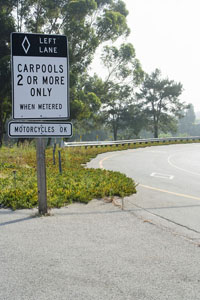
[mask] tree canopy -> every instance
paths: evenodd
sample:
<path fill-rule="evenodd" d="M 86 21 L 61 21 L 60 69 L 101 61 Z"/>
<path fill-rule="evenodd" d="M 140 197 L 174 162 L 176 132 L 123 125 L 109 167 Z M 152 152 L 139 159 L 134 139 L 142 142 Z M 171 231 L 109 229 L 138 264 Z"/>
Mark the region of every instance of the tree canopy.
<path fill-rule="evenodd" d="M 10 51 L 9 47 L 10 39 L 10 33 L 15 30 L 14 24 L 14 20 L 11 14 L 12 10 L 12 5 L 11 1 L 5 1 L 1 0 L 0 3 L 1 10 L 0 11 L 0 147 L 2 144 L 2 137 L 5 130 L 5 125 L 6 119 L 10 117 L 11 113 L 11 100 L 10 67 Z"/>
<path fill-rule="evenodd" d="M 70 92 L 71 118 L 80 120 L 92 117 L 99 108 L 101 104 L 99 98 L 91 91 L 86 92 L 82 87 L 84 86 L 83 81 L 86 75 L 89 66 L 92 61 L 94 53 L 99 45 L 104 42 L 109 41 L 113 42 L 122 35 L 127 36 L 130 31 L 128 27 L 126 18 L 128 14 L 124 1 L 120 0 L 23 0 L 0 0 L 1 7 L 0 18 L 0 74 L 1 78 L 0 95 L 0 108 L 1 120 L 3 120 L 2 115 L 2 109 L 5 111 L 5 106 L 2 108 L 3 102 L 6 103 L 8 111 L 6 119 L 11 112 L 11 106 L 7 104 L 11 103 L 11 96 L 9 74 L 9 45 L 10 33 L 13 31 L 38 33 L 59 34 L 63 34 L 67 35 L 69 43 L 70 77 Z M 2 121 L 1 128 L 6 124 Z M 2 137 L 2 131 L 0 128 L 0 137 Z M 5 81 L 8 85 L 4 85 Z"/>
<path fill-rule="evenodd" d="M 113 133 L 114 140 L 117 140 L 117 135 L 119 128 L 122 128 L 124 123 L 122 116 L 128 108 L 129 103 L 131 95 L 133 91 L 133 87 L 137 86 L 141 82 L 143 78 L 143 72 L 140 64 L 136 57 L 134 48 L 132 44 L 128 43 L 129 44 L 123 44 L 118 48 L 113 46 L 109 47 L 109 46 L 104 47 L 104 50 L 102 54 L 101 58 L 105 67 L 107 71 L 107 76 L 104 82 L 104 93 L 102 98 L 104 119 L 111 129 L 112 129 Z"/>
<path fill-rule="evenodd" d="M 94 54 L 98 46 L 102 43 L 109 40 L 114 41 L 119 37 L 123 35 L 127 36 L 129 34 L 130 30 L 127 25 L 126 18 L 128 14 L 125 4 L 122 0 L 50 0 L 17 0 L 15 6 L 17 17 L 17 27 L 18 31 L 23 31 L 53 34 L 64 34 L 68 37 L 69 45 L 69 50 L 71 79 L 70 81 L 72 86 L 77 83 L 77 76 L 86 71 L 86 69 L 91 62 Z"/>
<path fill-rule="evenodd" d="M 0 0 L 0 130 L 0 146 L 1 144 L 6 121 L 11 115 L 10 57 L 10 33 L 14 31 L 53 34 L 64 34 L 68 37 L 69 47 L 70 81 L 70 97 L 71 117 L 76 128 L 82 132 L 95 129 L 102 124 L 112 131 L 114 139 L 118 139 L 119 131 L 124 136 L 133 137 L 130 135 L 139 136 L 142 127 L 152 131 L 157 138 L 159 131 L 168 132 L 177 130 L 177 119 L 182 115 L 187 106 L 179 100 L 183 89 L 182 84 L 161 77 L 161 71 L 157 69 L 150 74 L 145 74 L 139 61 L 136 56 L 135 47 L 130 43 L 124 43 L 117 47 L 113 43 L 120 37 L 127 37 L 130 32 L 127 23 L 128 12 L 126 8 L 125 1 L 121 0 Z M 104 45 L 101 57 L 104 69 L 107 73 L 106 78 L 100 78 L 97 74 L 90 76 L 89 69 L 94 57 L 95 52 L 100 45 Z"/>
<path fill-rule="evenodd" d="M 196 118 L 193 105 L 191 104 L 188 105 L 190 106 L 181 113 L 183 113 L 183 117 L 179 120 L 178 128 L 178 132 L 181 134 L 190 135 L 196 135 L 196 126 L 195 122 Z M 197 135 L 199 134 L 198 132 Z"/>
<path fill-rule="evenodd" d="M 187 106 L 179 100 L 179 97 L 183 91 L 183 87 L 181 83 L 177 83 L 167 78 L 161 78 L 161 72 L 158 68 L 149 75 L 146 73 L 144 81 L 141 86 L 140 91 L 136 94 L 138 101 L 142 104 L 142 108 L 145 114 L 148 121 L 148 126 L 150 130 L 154 133 L 154 137 L 157 138 L 159 130 L 165 132 L 172 131 L 176 131 L 176 127 L 177 123 L 176 117 L 182 117 L 182 112 Z"/>

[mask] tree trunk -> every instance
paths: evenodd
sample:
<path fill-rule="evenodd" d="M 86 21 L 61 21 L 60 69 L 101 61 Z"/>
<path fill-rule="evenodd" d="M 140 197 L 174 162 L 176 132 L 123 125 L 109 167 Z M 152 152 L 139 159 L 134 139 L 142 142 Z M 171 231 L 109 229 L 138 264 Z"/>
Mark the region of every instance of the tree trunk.
<path fill-rule="evenodd" d="M 113 136 L 115 142 L 117 139 L 117 126 L 113 120 L 112 128 L 113 126 Z"/>
<path fill-rule="evenodd" d="M 0 125 L 0 147 L 2 147 L 3 133 L 2 132 L 1 123 Z"/>
<path fill-rule="evenodd" d="M 158 138 L 158 125 L 156 124 L 154 124 L 154 138 Z"/>
<path fill-rule="evenodd" d="M 0 148 L 2 146 L 3 138 L 3 125 L 2 110 L 2 106 L 0 102 Z"/>
<path fill-rule="evenodd" d="M 115 142 L 117 139 L 117 130 L 115 129 L 113 133 L 114 139 Z"/>

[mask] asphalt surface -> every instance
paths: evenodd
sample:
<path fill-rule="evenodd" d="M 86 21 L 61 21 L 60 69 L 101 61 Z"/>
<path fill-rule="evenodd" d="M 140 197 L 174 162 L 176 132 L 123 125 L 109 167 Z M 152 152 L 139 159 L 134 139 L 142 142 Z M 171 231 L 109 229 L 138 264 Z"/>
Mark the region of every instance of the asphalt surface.
<path fill-rule="evenodd" d="M 104 168 L 121 172 L 132 178 L 139 184 L 137 188 L 138 192 L 136 197 L 132 198 L 132 203 L 153 213 L 185 227 L 194 232 L 200 233 L 200 144 L 188 144 L 184 145 L 177 145 L 150 147 L 145 148 L 118 152 L 108 153 L 99 156 L 87 166 Z M 127 200 L 127 205 L 131 201 Z"/>
<path fill-rule="evenodd" d="M 125 208 L 123 212 L 120 207 L 100 200 L 93 200 L 88 205 L 76 204 L 52 211 L 52 216 L 39 218 L 35 216 L 36 210 L 21 210 L 13 212 L 6 209 L 0 209 L 0 300 L 52 300 L 101 299 L 162 300 L 166 299 L 195 300 L 200 299 L 200 238 L 199 233 L 155 215 L 150 211 L 138 208 L 147 202 L 146 195 L 153 201 L 154 194 L 159 192 L 140 186 L 149 184 L 158 177 L 146 176 L 148 181 L 142 182 L 138 187 L 138 194 L 125 199 Z M 107 153 L 93 160 L 90 165 L 109 168 L 110 160 L 117 159 L 117 153 Z M 133 170 L 136 177 L 135 160 L 128 164 Z M 158 188 L 169 188 L 164 181 Z M 174 183 L 174 190 L 170 187 L 172 191 L 178 193 L 179 189 Z M 167 194 L 161 191 L 160 196 L 160 202 L 164 202 L 162 195 Z M 159 170 L 150 168 L 152 174 Z M 188 193 L 184 186 L 181 193 Z M 142 165 L 148 168 L 145 159 Z M 136 179 L 142 181 L 140 173 Z M 155 147 L 147 149 L 155 151 Z M 123 153 L 118 158 L 120 162 Z M 176 175 L 168 172 L 172 177 Z M 192 196 L 197 196 L 195 191 Z M 127 150 L 125 157 L 129 155 Z M 106 158 L 112 155 L 112 159 Z M 159 196 L 155 201 L 159 202 Z M 132 153 L 139 153 L 138 150 Z"/>

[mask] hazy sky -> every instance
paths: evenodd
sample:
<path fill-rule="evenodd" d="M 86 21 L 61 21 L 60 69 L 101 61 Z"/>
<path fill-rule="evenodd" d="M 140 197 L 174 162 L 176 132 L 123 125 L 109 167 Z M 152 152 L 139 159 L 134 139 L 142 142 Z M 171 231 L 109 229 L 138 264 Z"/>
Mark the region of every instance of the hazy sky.
<path fill-rule="evenodd" d="M 194 105 L 195 111 L 200 111 L 200 0 L 124 0 L 129 11 L 128 23 L 131 30 L 131 34 L 127 41 L 132 42 L 136 50 L 136 56 L 140 61 L 145 72 L 149 73 L 158 68 L 161 70 L 163 77 L 167 77 L 171 80 L 183 83 L 184 91 L 180 98 L 181 100 Z"/>

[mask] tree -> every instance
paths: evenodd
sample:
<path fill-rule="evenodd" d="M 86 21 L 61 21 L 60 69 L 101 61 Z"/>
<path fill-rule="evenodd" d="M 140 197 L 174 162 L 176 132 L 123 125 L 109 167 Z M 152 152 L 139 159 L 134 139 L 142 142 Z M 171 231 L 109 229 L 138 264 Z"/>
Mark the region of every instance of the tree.
<path fill-rule="evenodd" d="M 92 61 L 95 52 L 98 46 L 104 42 L 110 40 L 114 42 L 118 37 L 123 35 L 127 36 L 130 31 L 126 22 L 126 17 L 128 14 L 124 2 L 120 0 L 107 0 L 109 1 L 101 0 L 95 1 L 93 0 L 87 1 L 69 1 L 69 5 L 65 19 L 64 32 L 68 36 L 69 40 L 70 73 L 70 81 L 71 89 L 76 86 L 77 83 L 83 75 Z M 79 98 L 79 107 L 75 104 L 74 100 L 77 100 L 72 92 L 71 97 L 72 119 L 77 118 L 78 113 L 84 105 L 84 101 Z"/>
<path fill-rule="evenodd" d="M 165 133 L 170 131 L 174 132 L 176 130 L 177 120 L 177 116 L 179 119 L 182 115 L 182 112 L 187 106 L 179 100 L 179 96 L 181 95 L 183 88 L 181 83 L 177 83 L 172 80 L 167 79 L 169 78 L 163 79 L 161 77 L 161 71 L 157 69 L 149 75 L 146 73 L 144 81 L 142 84 L 140 90 L 136 95 L 139 103 L 141 103 L 148 122 L 148 126 L 150 130 L 154 133 L 154 137 L 157 138 L 159 130 Z"/>
<path fill-rule="evenodd" d="M 54 34 L 66 34 L 69 41 L 70 79 L 70 93 L 71 119 L 86 119 L 88 111 L 92 112 L 92 107 L 94 107 L 95 97 L 88 94 L 84 95 L 78 86 L 83 85 L 82 79 L 85 75 L 92 60 L 97 47 L 102 43 L 109 40 L 114 41 L 122 35 L 127 36 L 130 31 L 127 25 L 126 18 L 128 14 L 125 4 L 122 0 L 4 0 L 0 0 L 5 3 L 9 3 L 9 16 L 13 15 L 16 16 L 15 23 L 17 31 L 26 32 Z M 6 33 L 6 40 L 9 41 L 9 29 Z M 6 82 L 4 76 L 2 82 Z M 90 104 L 90 99 L 94 103 Z M 9 92 L 9 88 L 6 90 Z"/>
<path fill-rule="evenodd" d="M 125 20 L 128 14 L 125 4 L 122 0 L 38 0 L 18 0 L 16 9 L 17 15 L 17 25 L 18 31 L 38 32 L 52 34 L 66 34 L 68 38 L 69 44 L 70 74 L 70 83 L 71 93 L 70 95 L 72 111 L 71 118 L 76 118 L 84 105 L 85 104 L 83 100 L 79 99 L 79 107 L 76 98 L 77 94 L 73 95 L 80 76 L 87 72 L 87 68 L 92 61 L 94 53 L 99 45 L 104 42 L 110 40 L 115 41 L 118 37 L 123 35 L 127 36 L 130 31 Z"/>
<path fill-rule="evenodd" d="M 136 104 L 134 100 L 135 99 L 131 99 L 127 106 L 125 106 L 125 107 L 121 114 L 121 124 L 120 129 L 122 130 L 123 134 L 123 138 L 128 139 L 135 138 L 139 138 L 139 134 L 141 130 L 146 128 L 147 125 L 145 115 L 142 109 L 141 104 Z"/>
<path fill-rule="evenodd" d="M 191 135 L 195 135 L 196 128 L 195 123 L 196 116 L 195 115 L 194 108 L 192 104 L 189 104 L 189 107 L 185 110 L 183 111 L 184 117 L 179 120 L 178 129 L 179 133 L 184 134 Z"/>
<path fill-rule="evenodd" d="M 132 44 L 128 43 L 129 44 L 123 44 L 118 48 L 113 46 L 111 47 L 106 46 L 102 55 L 102 60 L 107 70 L 107 77 L 104 83 L 104 95 L 101 99 L 103 106 L 103 110 L 104 118 L 111 129 L 112 129 L 113 133 L 114 140 L 118 139 L 117 138 L 118 131 L 123 124 L 123 120 L 122 116 L 129 103 L 131 93 L 133 92 L 133 87 L 140 83 L 143 77 L 143 72 L 139 62 L 135 56 L 135 52 L 134 48 Z"/>
<path fill-rule="evenodd" d="M 11 16 L 12 8 L 11 1 L 1 1 L 0 2 L 1 11 L 0 9 L 0 147 L 2 144 L 3 135 L 5 132 L 5 127 L 6 119 L 10 117 L 11 113 L 11 99 L 10 68 L 10 49 L 9 44 L 10 34 L 14 29 L 14 21 L 12 15 Z"/>

